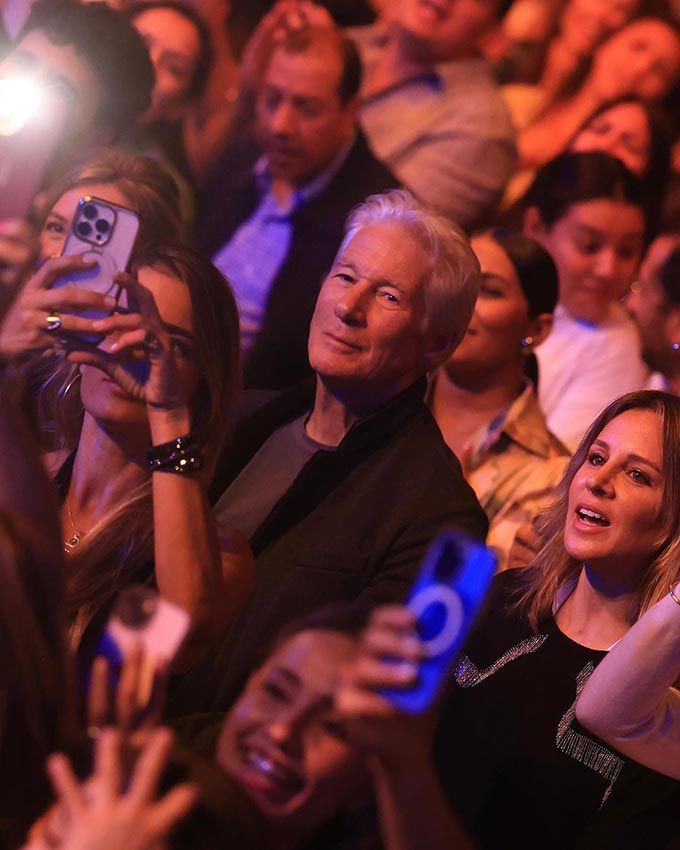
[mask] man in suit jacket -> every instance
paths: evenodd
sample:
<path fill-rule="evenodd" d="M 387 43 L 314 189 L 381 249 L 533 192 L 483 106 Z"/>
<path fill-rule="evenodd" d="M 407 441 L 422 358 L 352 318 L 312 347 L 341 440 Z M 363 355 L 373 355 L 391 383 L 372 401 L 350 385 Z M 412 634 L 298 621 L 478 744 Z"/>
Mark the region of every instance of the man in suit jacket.
<path fill-rule="evenodd" d="M 219 463 L 211 492 L 219 521 L 242 530 L 249 537 L 257 562 L 256 586 L 252 599 L 208 664 L 181 685 L 187 700 L 179 711 L 223 710 L 230 704 L 273 636 L 290 622 L 330 603 L 347 602 L 368 606 L 405 599 L 429 543 L 442 527 L 455 526 L 483 540 L 487 526 L 486 517 L 423 401 L 427 372 L 444 362 L 466 332 L 479 288 L 479 265 L 464 234 L 453 224 L 420 206 L 406 190 L 395 190 L 372 198 L 352 214 L 343 244 L 318 296 L 309 334 L 309 361 L 315 374 L 312 384 L 282 393 L 241 423 Z"/>
<path fill-rule="evenodd" d="M 309 325 L 319 288 L 339 246 L 344 222 L 350 210 L 367 196 L 397 185 L 393 176 L 374 157 L 356 126 L 361 67 L 355 46 L 338 29 L 310 29 L 291 33 L 273 48 L 255 89 L 255 145 L 230 146 L 204 194 L 198 240 L 233 286 L 240 311 L 246 387 L 273 389 L 287 388 L 309 373 L 306 348 Z"/>

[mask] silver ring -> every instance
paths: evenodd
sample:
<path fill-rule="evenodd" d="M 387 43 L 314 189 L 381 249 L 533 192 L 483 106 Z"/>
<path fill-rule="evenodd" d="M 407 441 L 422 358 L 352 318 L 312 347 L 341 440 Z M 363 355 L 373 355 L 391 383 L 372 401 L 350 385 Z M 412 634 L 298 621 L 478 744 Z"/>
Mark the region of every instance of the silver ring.
<path fill-rule="evenodd" d="M 53 333 L 61 329 L 62 325 L 62 319 L 60 315 L 53 311 L 47 313 L 45 320 L 45 328 L 48 333 Z"/>

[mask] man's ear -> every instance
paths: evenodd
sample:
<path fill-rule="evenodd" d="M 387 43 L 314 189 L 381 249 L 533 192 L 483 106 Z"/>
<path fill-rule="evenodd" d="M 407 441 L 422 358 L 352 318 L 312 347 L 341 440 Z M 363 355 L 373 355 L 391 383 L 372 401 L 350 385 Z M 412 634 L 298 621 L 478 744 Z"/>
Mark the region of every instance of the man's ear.
<path fill-rule="evenodd" d="M 531 348 L 534 348 L 544 342 L 552 329 L 553 323 L 553 313 L 542 313 L 532 319 L 530 325 L 530 329 L 528 334 L 533 340 Z"/>
<path fill-rule="evenodd" d="M 545 236 L 547 229 L 543 220 L 542 216 L 538 207 L 533 206 L 526 209 L 523 216 L 523 224 L 522 228 L 525 235 L 529 236 L 542 243 L 542 240 Z"/>
<path fill-rule="evenodd" d="M 450 337 L 444 335 L 440 335 L 433 338 L 426 352 L 422 358 L 428 372 L 437 368 L 445 362 L 452 352 L 450 347 L 451 341 Z"/>

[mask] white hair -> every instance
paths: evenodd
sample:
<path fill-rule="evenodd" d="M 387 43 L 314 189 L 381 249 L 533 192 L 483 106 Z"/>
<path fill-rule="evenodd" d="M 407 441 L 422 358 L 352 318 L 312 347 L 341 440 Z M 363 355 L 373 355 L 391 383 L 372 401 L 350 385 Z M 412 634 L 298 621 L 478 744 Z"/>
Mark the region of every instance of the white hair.
<path fill-rule="evenodd" d="M 430 271 L 423 283 L 426 305 L 425 332 L 448 338 L 447 356 L 454 350 L 463 338 L 472 316 L 479 290 L 481 274 L 479 262 L 472 249 L 468 237 L 460 227 L 418 202 L 410 192 L 404 189 L 397 189 L 370 196 L 351 212 L 347 222 L 345 236 L 338 252 L 339 256 L 358 232 L 371 225 L 393 223 L 402 225 L 421 246 L 430 263 Z"/>

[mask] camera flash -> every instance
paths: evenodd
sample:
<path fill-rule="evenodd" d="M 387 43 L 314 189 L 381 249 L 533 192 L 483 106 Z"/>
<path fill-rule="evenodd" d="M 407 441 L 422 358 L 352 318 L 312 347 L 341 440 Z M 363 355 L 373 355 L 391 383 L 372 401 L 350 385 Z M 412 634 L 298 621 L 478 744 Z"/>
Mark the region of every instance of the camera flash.
<path fill-rule="evenodd" d="M 41 101 L 41 95 L 38 86 L 32 81 L 25 79 L 0 79 L 0 135 L 5 136 L 13 135 L 21 130 L 33 113 L 37 111 Z"/>

